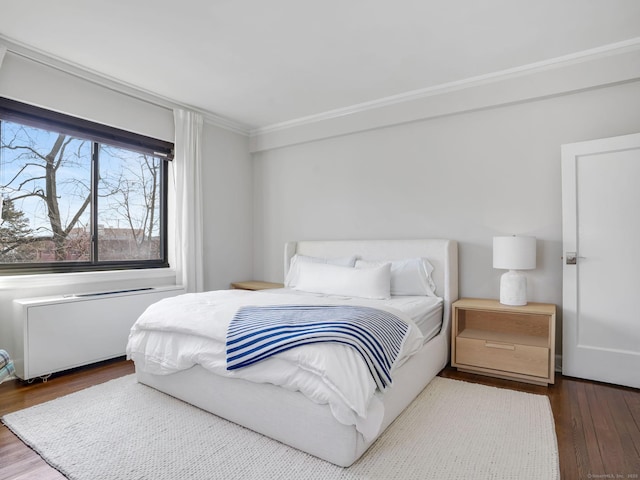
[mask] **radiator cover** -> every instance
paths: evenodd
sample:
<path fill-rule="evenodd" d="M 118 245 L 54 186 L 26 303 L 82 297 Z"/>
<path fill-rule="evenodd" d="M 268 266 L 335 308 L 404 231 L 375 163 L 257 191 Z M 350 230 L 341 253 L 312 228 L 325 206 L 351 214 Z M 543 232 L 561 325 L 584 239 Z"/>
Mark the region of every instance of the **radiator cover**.
<path fill-rule="evenodd" d="M 13 331 L 13 352 L 16 375 L 25 380 L 124 355 L 130 328 L 142 312 L 150 305 L 164 298 L 185 293 L 182 286 L 165 286 L 89 294 L 19 299 L 14 300 Z"/>

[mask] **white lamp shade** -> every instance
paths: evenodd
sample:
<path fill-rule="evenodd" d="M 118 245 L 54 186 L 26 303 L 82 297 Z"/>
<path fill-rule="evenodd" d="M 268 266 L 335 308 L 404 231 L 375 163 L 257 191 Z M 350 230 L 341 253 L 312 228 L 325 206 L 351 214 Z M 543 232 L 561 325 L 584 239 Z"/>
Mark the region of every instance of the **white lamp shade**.
<path fill-rule="evenodd" d="M 528 236 L 499 236 L 493 238 L 493 267 L 497 269 L 518 270 L 536 269 L 536 238 Z"/>

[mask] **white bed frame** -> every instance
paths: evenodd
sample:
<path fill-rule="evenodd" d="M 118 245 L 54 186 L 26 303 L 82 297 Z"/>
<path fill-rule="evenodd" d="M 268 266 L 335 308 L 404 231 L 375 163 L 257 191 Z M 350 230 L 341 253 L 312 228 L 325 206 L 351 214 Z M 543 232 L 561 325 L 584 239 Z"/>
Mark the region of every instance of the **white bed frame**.
<path fill-rule="evenodd" d="M 347 467 L 357 460 L 375 440 L 365 441 L 354 425 L 348 426 L 336 421 L 328 406 L 313 403 L 299 392 L 292 392 L 271 384 L 257 384 L 241 379 L 221 377 L 195 366 L 188 370 L 165 376 L 149 374 L 136 370 L 138 381 L 222 417 L 337 465 Z M 396 372 L 393 385 L 384 395 L 384 417 L 380 434 L 404 410 L 448 362 L 451 324 L 451 305 L 458 297 L 458 269 L 457 243 L 451 240 L 428 239 L 420 240 L 309 241 L 290 242 L 285 245 L 285 275 L 288 270 L 291 257 L 295 254 L 325 257 L 341 257 L 355 255 L 366 260 L 393 260 L 417 257 L 427 257 L 434 267 L 432 275 L 437 288 L 436 294 L 444 299 L 442 330 Z"/>

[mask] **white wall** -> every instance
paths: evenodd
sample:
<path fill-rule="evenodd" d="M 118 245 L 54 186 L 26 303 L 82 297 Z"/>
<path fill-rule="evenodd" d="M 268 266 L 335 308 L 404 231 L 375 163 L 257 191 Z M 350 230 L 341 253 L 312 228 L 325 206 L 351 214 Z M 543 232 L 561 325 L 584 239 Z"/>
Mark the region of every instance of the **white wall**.
<path fill-rule="evenodd" d="M 87 80 L 45 64 L 8 51 L 0 67 L 0 95 L 44 108 L 164 140 L 173 141 L 174 137 L 173 113 L 170 109 L 141 100 Z"/>
<path fill-rule="evenodd" d="M 206 223 L 204 231 L 205 261 L 205 289 L 227 288 L 230 282 L 252 277 L 252 165 L 248 147 L 248 137 L 220 127 L 205 120 L 203 148 L 204 215 Z M 102 85 L 90 77 L 84 78 L 75 72 L 69 73 L 59 66 L 53 66 L 8 51 L 0 67 L 0 95 L 9 98 L 135 132 L 170 141 L 174 141 L 174 121 L 171 106 L 151 102 L 145 98 L 132 96 L 126 89 L 122 92 L 112 85 Z M 175 273 L 170 269 L 141 270 L 71 274 L 15 276 L 0 276 L 0 348 L 8 348 L 8 326 L 13 298 L 43 296 L 145 286 L 175 284 Z"/>
<path fill-rule="evenodd" d="M 498 298 L 500 273 L 492 268 L 492 239 L 493 235 L 526 234 L 538 237 L 538 269 L 529 273 L 530 300 L 561 305 L 561 199 L 560 144 L 640 132 L 640 81 L 621 85 L 420 121 L 255 153 L 254 272 L 256 278 L 279 282 L 283 279 L 282 250 L 285 241 L 299 239 L 342 239 L 447 237 L 460 242 L 460 296 Z"/>
<path fill-rule="evenodd" d="M 226 289 L 231 282 L 253 279 L 252 249 L 253 165 L 249 152 L 248 137 L 219 128 L 205 122 L 204 137 L 203 191 L 204 201 L 204 255 L 205 259 L 204 278 L 205 290 Z"/>

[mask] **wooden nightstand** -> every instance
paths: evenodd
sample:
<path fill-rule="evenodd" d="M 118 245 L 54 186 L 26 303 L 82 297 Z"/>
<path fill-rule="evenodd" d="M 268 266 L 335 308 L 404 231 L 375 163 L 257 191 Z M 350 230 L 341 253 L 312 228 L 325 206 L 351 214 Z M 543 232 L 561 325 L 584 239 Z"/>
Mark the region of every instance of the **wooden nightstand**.
<path fill-rule="evenodd" d="M 542 385 L 554 384 L 555 362 L 555 328 L 556 308 L 553 304 L 530 303 L 525 306 L 509 306 L 500 304 L 497 300 L 481 299 L 460 299 L 453 304 L 452 345 L 451 365 L 460 370 L 513 380 Z"/>
<path fill-rule="evenodd" d="M 260 290 L 269 289 L 283 288 L 285 286 L 280 283 L 276 283 L 260 281 L 244 281 L 238 282 L 231 283 L 231 288 L 235 289 L 239 289 L 256 291 Z"/>

